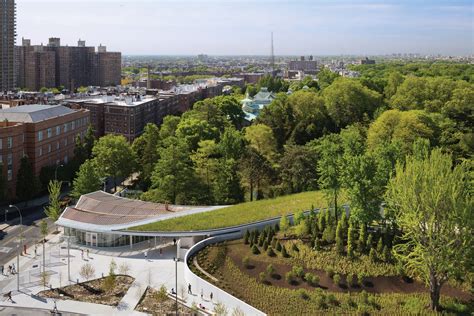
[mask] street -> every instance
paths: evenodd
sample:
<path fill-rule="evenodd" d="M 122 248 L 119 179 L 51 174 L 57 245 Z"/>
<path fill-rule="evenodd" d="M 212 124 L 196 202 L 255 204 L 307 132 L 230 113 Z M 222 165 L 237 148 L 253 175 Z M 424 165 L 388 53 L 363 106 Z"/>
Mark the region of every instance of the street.
<path fill-rule="evenodd" d="M 0 231 L 0 265 L 3 265 L 16 256 L 20 233 L 23 229 L 24 242 L 27 246 L 27 252 L 29 253 L 34 252 L 34 244 L 41 239 L 40 229 L 39 225 L 41 221 L 45 216 L 43 209 L 43 206 L 38 206 L 32 210 L 28 210 L 29 215 L 25 216 L 23 219 L 23 224 L 21 227 L 18 220 L 12 221 L 11 225 L 3 230 Z M 53 223 L 48 217 L 46 220 L 48 224 L 48 232 L 53 231 L 54 227 Z M 0 210 L 0 214 L 3 216 L 4 210 Z M 4 224 L 3 220 L 0 224 Z"/>

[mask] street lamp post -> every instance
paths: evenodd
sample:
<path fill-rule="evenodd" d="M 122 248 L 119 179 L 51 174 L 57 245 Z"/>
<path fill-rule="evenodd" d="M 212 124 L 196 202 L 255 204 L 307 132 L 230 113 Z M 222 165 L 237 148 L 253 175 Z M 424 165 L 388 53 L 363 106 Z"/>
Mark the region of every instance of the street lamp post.
<path fill-rule="evenodd" d="M 16 208 L 19 214 L 20 220 L 20 241 L 18 245 L 17 260 L 17 272 L 16 270 L 17 276 L 17 289 L 19 292 L 20 288 L 20 260 L 19 262 L 20 252 L 21 251 L 23 244 L 22 246 L 23 231 L 22 224 L 23 226 L 22 220 L 22 216 L 21 211 L 17 206 L 13 205 L 9 205 L 10 208 Z M 8 213 L 8 209 L 7 212 L 5 213 Z"/>
<path fill-rule="evenodd" d="M 65 166 L 62 164 L 59 165 L 56 165 L 55 172 L 55 179 L 57 182 L 57 172 L 58 168 L 63 167 Z"/>
<path fill-rule="evenodd" d="M 178 316 L 178 298 L 177 294 L 178 290 L 177 271 L 177 266 L 179 259 L 180 258 L 176 258 L 172 259 L 175 261 L 175 300 L 176 316 Z"/>

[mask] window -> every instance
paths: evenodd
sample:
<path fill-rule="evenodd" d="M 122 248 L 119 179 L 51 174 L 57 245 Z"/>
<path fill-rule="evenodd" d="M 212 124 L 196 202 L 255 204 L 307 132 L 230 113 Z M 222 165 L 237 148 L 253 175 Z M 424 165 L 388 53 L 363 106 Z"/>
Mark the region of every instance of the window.
<path fill-rule="evenodd" d="M 52 137 L 52 130 L 53 129 L 49 128 L 47 130 L 47 136 L 48 138 Z"/>
<path fill-rule="evenodd" d="M 71 130 L 74 130 L 75 128 L 75 121 L 72 121 L 71 124 Z"/>
<path fill-rule="evenodd" d="M 68 123 L 64 124 L 64 132 L 65 134 L 68 130 L 68 124 L 66 124 Z"/>
<path fill-rule="evenodd" d="M 68 156 L 65 156 L 64 159 L 64 163 L 67 164 L 68 162 Z"/>
<path fill-rule="evenodd" d="M 43 139 L 43 131 L 38 131 L 38 141 L 42 141 Z"/>
<path fill-rule="evenodd" d="M 7 180 L 10 181 L 12 180 L 13 176 L 13 160 L 11 152 L 7 157 Z"/>
<path fill-rule="evenodd" d="M 43 153 L 42 148 L 41 146 L 39 149 L 39 156 L 42 156 Z"/>
<path fill-rule="evenodd" d="M 48 146 L 48 153 L 51 153 L 52 147 L 50 143 Z"/>
<path fill-rule="evenodd" d="M 68 145 L 68 141 L 67 136 L 64 140 L 64 146 L 66 147 Z"/>
<path fill-rule="evenodd" d="M 12 137 L 8 137 L 7 140 L 7 146 L 9 149 L 13 147 L 13 139 Z"/>
<path fill-rule="evenodd" d="M 56 135 L 60 135 L 61 129 L 61 127 L 60 126 L 56 126 Z"/>
<path fill-rule="evenodd" d="M 56 148 L 58 151 L 60 148 L 60 143 L 61 142 L 57 141 Z"/>

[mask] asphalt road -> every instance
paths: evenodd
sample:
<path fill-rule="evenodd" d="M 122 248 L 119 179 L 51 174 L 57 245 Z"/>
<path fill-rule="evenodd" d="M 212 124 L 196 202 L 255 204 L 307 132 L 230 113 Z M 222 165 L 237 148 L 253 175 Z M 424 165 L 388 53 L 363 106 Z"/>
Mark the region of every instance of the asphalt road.
<path fill-rule="evenodd" d="M 28 215 L 23 218 L 23 225 L 19 225 L 19 221 L 17 220 L 12 223 L 10 227 L 0 231 L 0 265 L 5 265 L 10 260 L 16 256 L 19 237 L 22 230 L 23 232 L 24 242 L 27 246 L 27 252 L 30 253 L 34 250 L 34 244 L 41 240 L 40 228 L 39 225 L 42 219 L 46 217 L 42 205 L 33 209 L 28 209 Z M 47 217 L 48 229 L 50 233 L 54 228 L 53 222 Z M 4 224 L 3 220 L 0 224 Z"/>

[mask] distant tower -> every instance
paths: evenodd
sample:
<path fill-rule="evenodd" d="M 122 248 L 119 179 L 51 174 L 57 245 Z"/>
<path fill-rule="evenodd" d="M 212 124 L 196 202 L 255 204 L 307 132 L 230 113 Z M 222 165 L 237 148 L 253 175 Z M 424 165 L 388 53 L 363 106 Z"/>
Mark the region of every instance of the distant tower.
<path fill-rule="evenodd" d="M 274 47 L 273 36 L 273 32 L 271 32 L 271 59 L 270 63 L 271 61 L 272 76 L 274 75 L 275 65 Z"/>

